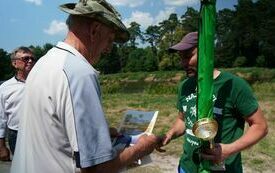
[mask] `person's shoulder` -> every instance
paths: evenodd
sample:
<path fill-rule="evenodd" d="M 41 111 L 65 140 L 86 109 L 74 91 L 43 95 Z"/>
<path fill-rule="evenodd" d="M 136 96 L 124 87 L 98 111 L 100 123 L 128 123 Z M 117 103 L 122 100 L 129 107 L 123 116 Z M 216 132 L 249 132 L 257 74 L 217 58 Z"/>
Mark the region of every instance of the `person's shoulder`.
<path fill-rule="evenodd" d="M 180 82 L 179 87 L 191 87 L 195 85 L 196 87 L 196 77 L 187 77 L 187 78 Z"/>
<path fill-rule="evenodd" d="M 188 77 L 186 78 L 181 81 L 180 82 L 179 84 L 181 85 L 188 82 L 189 80 L 190 82 L 190 78 Z"/>
<path fill-rule="evenodd" d="M 5 95 L 9 89 L 14 87 L 17 81 L 15 78 L 16 77 L 13 77 L 3 82 L 0 86 L 0 92 L 1 96 L 3 93 Z"/>
<path fill-rule="evenodd" d="M 239 76 L 230 72 L 223 72 L 223 75 L 224 79 L 232 81 L 233 86 L 235 89 L 242 90 L 250 88 L 250 85 L 246 80 Z"/>
<path fill-rule="evenodd" d="M 15 83 L 13 82 L 17 82 L 16 81 L 15 77 L 13 77 L 3 82 L 0 86 L 0 88 L 5 88 L 6 86 L 10 86 L 8 85 Z"/>
<path fill-rule="evenodd" d="M 222 76 L 225 78 L 238 82 L 240 81 L 241 82 L 246 82 L 245 79 L 244 79 L 241 77 L 237 75 L 230 72 L 225 71 L 221 71 Z"/>

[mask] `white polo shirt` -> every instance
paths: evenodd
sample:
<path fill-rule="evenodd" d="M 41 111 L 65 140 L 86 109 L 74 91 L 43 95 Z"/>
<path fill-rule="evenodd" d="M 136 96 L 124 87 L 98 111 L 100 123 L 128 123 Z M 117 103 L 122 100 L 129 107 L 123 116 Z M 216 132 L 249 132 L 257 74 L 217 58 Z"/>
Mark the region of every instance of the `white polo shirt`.
<path fill-rule="evenodd" d="M 15 155 L 12 162 L 11 173 L 72 173 L 76 172 L 77 168 L 83 168 L 93 166 L 110 160 L 114 158 L 116 154 L 112 147 L 107 123 L 104 116 L 101 101 L 101 94 L 98 79 L 98 73 L 76 49 L 63 42 L 59 42 L 56 47 L 53 48 L 37 62 L 30 73 L 26 82 L 25 95 L 21 107 L 22 117 L 21 115 L 20 124 Z"/>
<path fill-rule="evenodd" d="M 18 112 L 23 95 L 24 87 L 25 87 L 25 83 L 16 79 L 17 78 L 13 77 L 0 85 L 0 138 L 4 138 L 5 136 L 6 129 L 7 127 L 10 129 L 14 130 L 18 130 L 18 128 L 20 112 Z"/>

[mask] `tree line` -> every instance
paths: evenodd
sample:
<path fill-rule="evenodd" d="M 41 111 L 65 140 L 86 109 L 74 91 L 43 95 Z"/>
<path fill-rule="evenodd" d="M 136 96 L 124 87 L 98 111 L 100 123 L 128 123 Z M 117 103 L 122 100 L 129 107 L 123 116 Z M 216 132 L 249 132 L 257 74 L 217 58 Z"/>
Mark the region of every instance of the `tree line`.
<path fill-rule="evenodd" d="M 275 68 L 275 36 L 273 33 L 275 30 L 275 2 L 272 0 L 238 0 L 238 4 L 234 6 L 234 9 L 223 9 L 217 12 L 216 16 L 215 63 L 215 67 L 260 67 Z M 130 33 L 130 40 L 124 44 L 114 44 L 113 48 L 110 54 L 104 55 L 95 66 L 104 74 L 123 72 L 152 71 L 156 71 L 161 70 L 165 71 L 181 69 L 179 57 L 177 54 L 168 54 L 167 48 L 180 41 L 185 34 L 193 31 L 197 31 L 200 14 L 199 11 L 189 6 L 183 15 L 179 16 L 175 13 L 170 14 L 169 18 L 160 22 L 156 25 L 149 26 L 142 32 L 141 27 L 137 22 L 132 22 L 128 29 Z M 0 80 L 6 79 L 12 72 L 9 61 L 9 54 L 4 50 L 0 48 Z M 35 56 L 39 58 L 45 54 L 53 45 L 47 43 L 43 46 L 29 46 L 34 50 Z"/>

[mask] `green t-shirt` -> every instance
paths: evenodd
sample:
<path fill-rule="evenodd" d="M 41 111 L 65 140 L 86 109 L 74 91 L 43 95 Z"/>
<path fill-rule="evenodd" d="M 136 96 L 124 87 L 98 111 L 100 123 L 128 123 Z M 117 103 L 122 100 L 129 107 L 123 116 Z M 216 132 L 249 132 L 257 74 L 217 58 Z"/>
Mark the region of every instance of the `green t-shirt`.
<path fill-rule="evenodd" d="M 245 121 L 243 117 L 247 117 L 257 110 L 258 106 L 257 100 L 254 96 L 250 87 L 244 80 L 234 75 L 227 72 L 221 72 L 219 76 L 214 81 L 214 91 L 213 95 L 214 107 L 213 111 L 214 113 L 214 117 L 217 121 L 219 126 L 218 132 L 215 138 L 215 143 L 225 143 L 223 144 L 231 143 L 243 135 Z M 178 100 L 177 107 L 179 111 L 184 113 L 185 117 L 186 132 L 184 136 L 184 141 L 183 148 L 184 152 L 180 160 L 180 166 L 188 173 L 194 173 L 198 172 L 199 167 L 201 160 L 199 156 L 200 150 L 202 143 L 198 138 L 196 138 L 192 132 L 192 127 L 197 120 L 196 107 L 197 96 L 196 91 L 196 77 L 191 77 L 180 83 L 178 93 Z M 226 172 L 231 173 L 242 173 L 241 153 L 238 153 L 231 156 L 225 160 Z"/>

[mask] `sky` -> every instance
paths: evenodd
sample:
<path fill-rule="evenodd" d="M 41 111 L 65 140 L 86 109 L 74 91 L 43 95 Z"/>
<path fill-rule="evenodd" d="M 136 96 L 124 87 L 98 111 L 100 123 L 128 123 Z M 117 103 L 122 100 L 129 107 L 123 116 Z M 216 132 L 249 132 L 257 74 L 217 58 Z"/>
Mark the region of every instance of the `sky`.
<path fill-rule="evenodd" d="M 21 46 L 28 46 L 32 45 L 37 46 L 42 46 L 47 43 L 55 44 L 59 41 L 62 41 L 66 35 L 67 29 L 65 22 L 68 15 L 57 8 L 59 5 L 67 3 L 77 3 L 79 0 L 1 0 L 0 13 L 0 48 L 4 49 L 5 51 L 10 52 L 15 48 Z M 199 11 L 200 5 L 200 0 L 106 0 L 109 2 L 118 10 L 122 17 L 123 22 L 127 27 L 133 20 L 140 24 L 142 30 L 146 29 L 149 25 L 156 25 L 160 22 L 168 18 L 171 13 L 177 13 L 179 17 L 185 13 L 187 7 L 192 7 Z M 216 6 L 218 10 L 226 8 L 234 9 L 234 5 L 237 5 L 237 0 L 217 0 Z"/>

